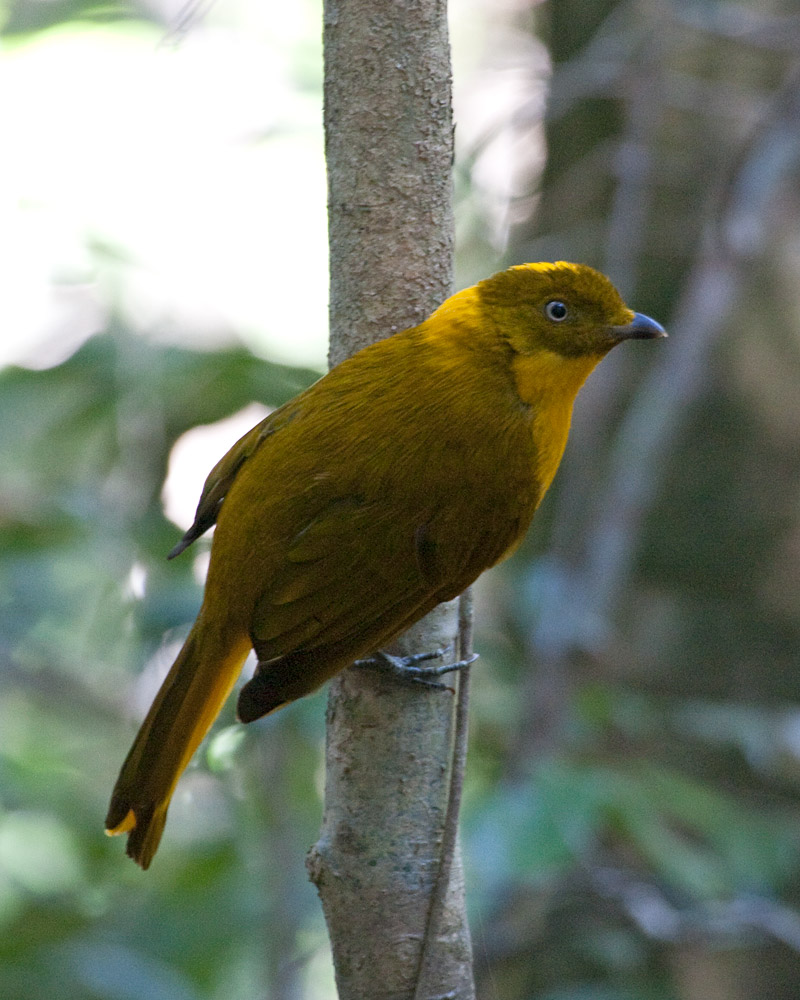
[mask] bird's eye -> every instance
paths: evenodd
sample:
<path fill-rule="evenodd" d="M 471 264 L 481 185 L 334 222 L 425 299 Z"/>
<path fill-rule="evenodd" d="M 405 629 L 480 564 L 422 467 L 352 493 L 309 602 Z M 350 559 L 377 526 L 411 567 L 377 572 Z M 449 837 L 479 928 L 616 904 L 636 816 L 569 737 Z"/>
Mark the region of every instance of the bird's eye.
<path fill-rule="evenodd" d="M 567 318 L 568 312 L 567 306 L 561 300 L 554 300 L 547 303 L 545 307 L 545 313 L 548 318 L 555 322 L 560 322 Z"/>

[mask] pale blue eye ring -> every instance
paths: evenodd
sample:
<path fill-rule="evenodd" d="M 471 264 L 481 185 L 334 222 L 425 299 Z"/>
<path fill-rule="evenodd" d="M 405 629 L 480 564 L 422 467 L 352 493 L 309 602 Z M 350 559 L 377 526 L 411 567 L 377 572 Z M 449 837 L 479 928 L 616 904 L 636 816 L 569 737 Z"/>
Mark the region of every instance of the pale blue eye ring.
<path fill-rule="evenodd" d="M 567 318 L 568 310 L 564 302 L 557 300 L 552 300 L 545 305 L 545 313 L 547 318 L 554 322 L 561 322 Z"/>

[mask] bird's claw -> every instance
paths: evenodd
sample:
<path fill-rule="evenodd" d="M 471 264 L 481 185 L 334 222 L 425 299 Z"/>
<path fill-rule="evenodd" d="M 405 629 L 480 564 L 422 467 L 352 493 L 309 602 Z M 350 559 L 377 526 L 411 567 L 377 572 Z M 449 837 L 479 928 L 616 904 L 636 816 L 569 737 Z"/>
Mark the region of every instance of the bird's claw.
<path fill-rule="evenodd" d="M 368 658 L 356 660 L 354 666 L 366 667 L 385 671 L 398 678 L 439 690 L 447 690 L 448 686 L 435 679 L 448 673 L 464 669 L 475 661 L 479 654 L 473 652 L 468 658 L 434 667 L 419 667 L 418 663 L 442 657 L 448 649 L 440 649 L 435 651 L 414 654 L 407 656 L 398 656 L 380 650 Z"/>

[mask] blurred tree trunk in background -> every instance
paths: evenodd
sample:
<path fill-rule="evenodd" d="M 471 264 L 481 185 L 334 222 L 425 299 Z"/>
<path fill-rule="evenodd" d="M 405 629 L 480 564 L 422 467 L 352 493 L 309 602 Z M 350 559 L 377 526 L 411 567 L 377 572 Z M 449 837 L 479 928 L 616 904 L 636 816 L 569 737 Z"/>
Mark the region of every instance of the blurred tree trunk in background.
<path fill-rule="evenodd" d="M 562 983 L 557 970 L 572 965 L 577 997 L 598 974 L 595 936 L 607 920 L 629 947 L 641 935 L 655 963 L 669 955 L 667 996 L 743 999 L 766 995 L 737 973 L 719 944 L 737 944 L 759 962 L 756 938 L 763 933 L 789 947 L 783 982 L 771 982 L 769 996 L 800 997 L 797 927 L 779 929 L 772 919 L 775 853 L 790 835 L 778 738 L 768 758 L 749 756 L 748 730 L 780 694 L 800 700 L 797 669 L 800 620 L 796 569 L 783 557 L 783 586 L 776 583 L 775 551 L 798 552 L 800 457 L 797 231 L 800 227 L 800 78 L 794 65 L 800 41 L 800 17 L 758 5 L 696 4 L 553 3 L 537 7 L 537 19 L 554 61 L 546 118 L 548 154 L 534 217 L 511 232 L 509 260 L 579 259 L 606 270 L 630 303 L 665 322 L 671 337 L 656 359 L 622 351 L 597 370 L 581 395 L 565 460 L 528 543 L 542 551 L 512 584 L 519 610 L 508 619 L 527 660 L 515 742 L 506 761 L 507 786 L 497 800 L 564 813 L 561 850 L 577 868 L 553 884 L 538 869 L 545 889 L 498 900 L 495 963 L 490 953 L 478 982 L 507 996 L 524 996 Z M 608 865 L 614 879 L 637 876 L 653 898 L 653 913 L 672 913 L 673 926 L 643 916 L 631 893 L 614 894 L 611 908 L 591 870 Z M 768 804 L 773 827 L 747 861 L 732 851 L 733 830 L 748 840 Z M 744 902 L 752 891 L 765 905 L 756 915 L 713 910 L 719 896 Z M 579 917 L 566 923 L 576 879 L 585 886 Z M 781 367 L 788 371 L 779 402 L 770 389 Z M 661 781 L 646 820 L 639 811 Z M 515 986 L 503 989 L 503 962 Z M 758 418 L 747 411 L 761 392 Z"/>

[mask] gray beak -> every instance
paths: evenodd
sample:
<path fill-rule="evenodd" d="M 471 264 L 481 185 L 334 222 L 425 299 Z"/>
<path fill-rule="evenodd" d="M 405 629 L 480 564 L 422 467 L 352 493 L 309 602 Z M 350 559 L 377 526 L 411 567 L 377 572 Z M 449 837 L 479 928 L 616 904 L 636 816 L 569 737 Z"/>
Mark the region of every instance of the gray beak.
<path fill-rule="evenodd" d="M 665 329 L 655 320 L 641 313 L 634 313 L 633 319 L 628 325 L 611 327 L 614 338 L 618 340 L 633 339 L 654 339 L 668 337 Z"/>

